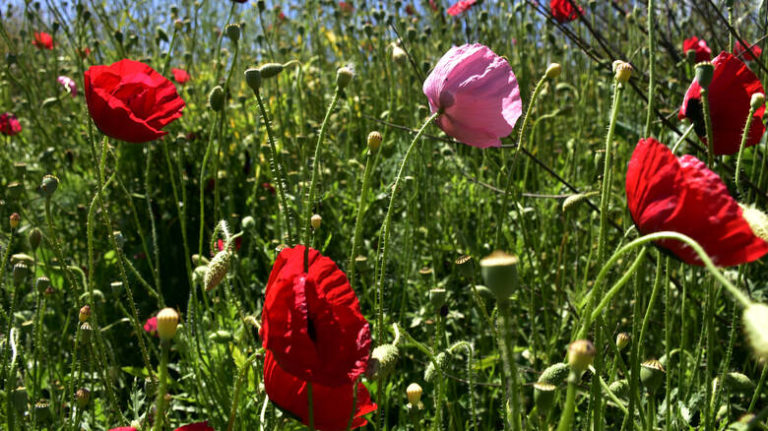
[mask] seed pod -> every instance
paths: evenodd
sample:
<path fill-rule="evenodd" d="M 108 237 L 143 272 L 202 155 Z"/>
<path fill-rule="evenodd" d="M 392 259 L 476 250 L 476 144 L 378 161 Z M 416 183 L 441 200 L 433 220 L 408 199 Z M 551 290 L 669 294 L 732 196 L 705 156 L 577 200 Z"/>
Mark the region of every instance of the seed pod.
<path fill-rule="evenodd" d="M 45 292 L 45 290 L 49 288 L 51 285 L 49 278 L 44 276 L 41 276 L 36 279 L 35 283 L 35 287 L 38 292 L 41 293 Z"/>
<path fill-rule="evenodd" d="M 657 359 L 653 359 L 646 361 L 641 364 L 640 377 L 642 383 L 647 388 L 649 392 L 653 393 L 660 387 L 663 382 L 663 379 L 666 372 L 662 364 Z"/>
<path fill-rule="evenodd" d="M 702 88 L 707 89 L 712 81 L 714 73 L 714 66 L 711 62 L 706 61 L 695 64 L 695 80 Z"/>
<path fill-rule="evenodd" d="M 22 285 L 29 273 L 29 269 L 27 265 L 22 262 L 18 262 L 13 267 L 13 281 L 15 285 Z"/>
<path fill-rule="evenodd" d="M 235 24 L 230 24 L 226 26 L 225 31 L 227 35 L 228 38 L 234 43 L 238 43 L 240 36 L 240 29 L 239 25 Z"/>
<path fill-rule="evenodd" d="M 214 288 L 220 283 L 227 273 L 228 271 L 231 254 L 226 250 L 217 253 L 209 264 L 204 276 L 204 284 L 206 291 L 208 291 Z"/>
<path fill-rule="evenodd" d="M 88 344 L 90 341 L 92 333 L 92 329 L 91 325 L 87 322 L 83 322 L 80 327 L 81 335 L 81 340 L 84 344 Z"/>
<path fill-rule="evenodd" d="M 27 411 L 28 397 L 27 389 L 23 386 L 19 386 L 11 393 L 11 401 L 14 407 L 18 413 L 22 414 Z"/>
<path fill-rule="evenodd" d="M 750 100 L 750 104 L 751 108 L 756 110 L 760 108 L 765 102 L 765 94 L 760 92 L 757 92 L 752 95 Z"/>
<path fill-rule="evenodd" d="M 49 423 L 51 419 L 51 413 L 50 406 L 47 400 L 42 399 L 35 403 L 34 407 L 35 411 L 35 416 L 40 423 L 45 424 Z"/>
<path fill-rule="evenodd" d="M 538 414 L 542 416 L 546 416 L 554 405 L 556 386 L 550 383 L 540 382 L 533 383 L 534 391 L 534 402 L 536 406 Z"/>
<path fill-rule="evenodd" d="M 346 66 L 338 69 L 336 79 L 336 85 L 341 89 L 345 89 L 354 77 L 354 73 L 352 69 Z"/>
<path fill-rule="evenodd" d="M 510 255 L 502 251 L 496 251 L 480 261 L 482 275 L 486 285 L 495 294 L 499 301 L 505 301 L 517 290 L 518 286 L 517 264 L 519 260 L 516 256 Z"/>
<path fill-rule="evenodd" d="M 18 253 L 11 256 L 10 261 L 11 265 L 14 265 L 18 263 L 23 263 L 27 265 L 28 266 L 33 266 L 35 261 L 33 257 L 23 253 Z"/>

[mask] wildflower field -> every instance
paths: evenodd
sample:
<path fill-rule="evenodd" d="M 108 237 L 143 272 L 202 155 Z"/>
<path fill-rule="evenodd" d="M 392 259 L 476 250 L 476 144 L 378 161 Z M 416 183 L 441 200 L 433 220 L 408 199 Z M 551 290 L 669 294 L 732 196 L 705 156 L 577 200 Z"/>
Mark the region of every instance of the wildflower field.
<path fill-rule="evenodd" d="M 768 154 L 763 81 L 768 80 L 768 1 L 720 0 L 350 0 L 235 0 L 9 0 L 0 5 L 0 392 L 0 430 L 188 431 L 261 430 L 377 431 L 548 430 L 768 430 Z"/>

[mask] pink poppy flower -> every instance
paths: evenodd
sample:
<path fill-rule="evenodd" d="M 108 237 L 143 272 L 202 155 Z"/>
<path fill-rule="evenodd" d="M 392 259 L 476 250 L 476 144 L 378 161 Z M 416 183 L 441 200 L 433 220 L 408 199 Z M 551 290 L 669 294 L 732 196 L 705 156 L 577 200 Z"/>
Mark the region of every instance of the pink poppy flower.
<path fill-rule="evenodd" d="M 467 44 L 451 48 L 439 61 L 423 84 L 423 92 L 427 97 L 432 112 L 442 112 L 436 121 L 439 127 L 447 134 L 463 143 L 481 148 L 501 146 L 500 138 L 509 135 L 512 131 L 517 120 L 522 114 L 522 103 L 516 78 L 508 62 L 482 44 Z"/>
<path fill-rule="evenodd" d="M 16 116 L 10 113 L 4 113 L 0 115 L 0 133 L 6 135 L 13 136 L 21 132 L 22 128 Z"/>
<path fill-rule="evenodd" d="M 57 80 L 73 98 L 77 95 L 77 86 L 74 80 L 66 76 L 62 75 L 58 76 Z"/>
<path fill-rule="evenodd" d="M 190 76 L 186 70 L 176 68 L 172 68 L 171 71 L 173 75 L 175 81 L 180 84 L 183 85 L 190 80 Z"/>
<path fill-rule="evenodd" d="M 447 9 L 447 14 L 453 16 L 457 16 L 463 13 L 471 8 L 478 0 L 460 0 Z"/>
<path fill-rule="evenodd" d="M 157 317 L 152 317 L 148 319 L 147 319 L 143 327 L 144 331 L 148 333 L 153 336 L 157 336 Z"/>

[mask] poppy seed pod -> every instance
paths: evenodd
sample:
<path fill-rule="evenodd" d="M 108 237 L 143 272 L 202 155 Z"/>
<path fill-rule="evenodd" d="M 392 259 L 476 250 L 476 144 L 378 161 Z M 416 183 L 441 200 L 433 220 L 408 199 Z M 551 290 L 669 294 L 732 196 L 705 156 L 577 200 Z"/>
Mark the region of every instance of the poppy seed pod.
<path fill-rule="evenodd" d="M 596 354 L 595 348 L 591 341 L 582 339 L 583 340 L 578 340 L 571 343 L 568 348 L 568 362 L 571 368 L 571 370 L 579 374 L 583 373 L 592 363 Z"/>
<path fill-rule="evenodd" d="M 225 31 L 227 35 L 228 38 L 234 43 L 238 43 L 240 36 L 240 29 L 239 25 L 235 24 L 230 24 L 226 26 Z"/>
<path fill-rule="evenodd" d="M 15 265 L 17 263 L 22 262 L 29 266 L 35 265 L 34 264 L 35 260 L 33 257 L 23 253 L 17 253 L 12 255 L 10 259 L 11 265 Z"/>
<path fill-rule="evenodd" d="M 313 214 L 310 219 L 310 223 L 311 227 L 315 230 L 319 229 L 322 223 L 322 218 L 323 217 L 318 214 Z"/>
<path fill-rule="evenodd" d="M 373 131 L 368 134 L 367 141 L 367 145 L 370 152 L 375 153 L 379 148 L 383 139 L 381 133 L 377 131 Z"/>
<path fill-rule="evenodd" d="M 284 67 L 281 63 L 267 63 L 261 66 L 257 69 L 260 71 L 262 79 L 268 79 L 276 76 L 283 71 Z"/>
<path fill-rule="evenodd" d="M 546 416 L 553 406 L 555 397 L 556 386 L 550 383 L 540 382 L 533 383 L 534 391 L 534 401 L 538 414 L 542 416 Z"/>
<path fill-rule="evenodd" d="M 663 378 L 666 372 L 662 364 L 657 359 L 652 359 L 641 363 L 640 378 L 642 383 L 649 392 L 653 393 L 660 387 L 663 382 Z"/>
<path fill-rule="evenodd" d="M 354 73 L 352 69 L 345 66 L 338 69 L 336 79 L 336 84 L 338 88 L 343 89 L 347 87 L 354 77 Z"/>
<path fill-rule="evenodd" d="M 409 403 L 414 406 L 418 406 L 421 402 L 421 398 L 423 393 L 423 388 L 417 383 L 411 383 L 406 389 L 406 395 Z"/>
<path fill-rule="evenodd" d="M 519 282 L 518 281 L 517 267 L 519 260 L 517 256 L 510 255 L 502 251 L 496 251 L 484 258 L 480 261 L 481 271 L 486 286 L 495 294 L 499 301 L 505 301 L 517 290 Z"/>
<path fill-rule="evenodd" d="M 52 418 L 50 406 L 47 400 L 42 399 L 37 401 L 34 406 L 35 416 L 38 421 L 43 424 L 47 424 Z"/>
<path fill-rule="evenodd" d="M 225 101 L 225 97 L 223 89 L 221 86 L 218 85 L 213 88 L 209 94 L 208 101 L 210 108 L 215 111 L 218 112 L 222 110 L 224 106 Z"/>
<path fill-rule="evenodd" d="M 36 290 L 40 293 L 42 293 L 51 286 L 51 283 L 48 277 L 42 276 L 37 278 L 35 282 L 35 286 Z"/>
<path fill-rule="evenodd" d="M 92 328 L 89 322 L 83 322 L 80 327 L 81 339 L 83 343 L 88 344 L 90 341 L 92 333 Z"/>
<path fill-rule="evenodd" d="M 11 394 L 11 402 L 18 413 L 23 413 L 26 411 L 28 402 L 28 394 L 26 388 L 23 386 L 18 386 Z"/>
<path fill-rule="evenodd" d="M 51 197 L 57 189 L 59 184 L 59 180 L 56 176 L 52 175 L 45 175 L 42 180 L 40 187 L 41 193 L 46 197 Z"/>
<path fill-rule="evenodd" d="M 29 268 L 26 264 L 22 262 L 17 262 L 13 267 L 12 273 L 14 285 L 21 285 L 29 274 Z"/>
<path fill-rule="evenodd" d="M 551 63 L 546 70 L 545 74 L 548 79 L 553 79 L 558 78 L 562 71 L 562 66 L 558 63 Z"/>
<path fill-rule="evenodd" d="M 175 336 L 177 329 L 179 317 L 178 313 L 173 308 L 164 308 L 157 314 L 157 332 L 160 339 L 166 341 L 170 340 Z"/>
<path fill-rule="evenodd" d="M 381 380 L 390 374 L 394 369 L 399 356 L 399 350 L 395 345 L 389 344 L 383 344 L 374 348 L 371 354 L 366 371 L 366 377 L 372 380 Z"/>
<path fill-rule="evenodd" d="M 15 229 L 19 226 L 21 218 L 19 214 L 14 212 L 9 217 L 9 221 L 10 227 L 11 229 Z"/>
<path fill-rule="evenodd" d="M 695 65 L 695 80 L 701 88 L 706 89 L 708 88 L 712 81 L 714 73 L 714 65 L 708 61 L 700 62 Z"/>
<path fill-rule="evenodd" d="M 245 79 L 248 86 L 256 93 L 260 88 L 262 75 L 260 69 L 254 68 L 250 68 L 245 71 Z"/>
<path fill-rule="evenodd" d="M 758 359 L 764 362 L 768 362 L 768 332 L 765 331 L 768 326 L 768 306 L 758 303 L 753 303 L 744 309 L 742 320 L 744 326 L 744 330 L 750 346 L 753 352 Z"/>
<path fill-rule="evenodd" d="M 208 265 L 204 277 L 204 285 L 207 291 L 213 289 L 220 283 L 227 273 L 229 268 L 229 263 L 231 256 L 231 252 L 224 250 L 217 253 Z"/>
<path fill-rule="evenodd" d="M 79 314 L 78 316 L 79 320 L 81 323 L 87 321 L 91 315 L 91 309 L 89 305 L 85 305 L 79 310 Z"/>

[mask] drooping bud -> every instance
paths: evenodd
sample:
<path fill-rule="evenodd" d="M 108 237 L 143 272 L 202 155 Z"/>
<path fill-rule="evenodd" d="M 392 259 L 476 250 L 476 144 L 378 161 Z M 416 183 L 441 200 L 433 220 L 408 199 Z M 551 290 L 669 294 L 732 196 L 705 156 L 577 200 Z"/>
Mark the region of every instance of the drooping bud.
<path fill-rule="evenodd" d="M 713 78 L 714 71 L 714 67 L 711 62 L 706 61 L 695 64 L 695 80 L 702 88 L 707 89 L 711 82 Z"/>
<path fill-rule="evenodd" d="M 234 43 L 238 43 L 240 36 L 240 29 L 239 25 L 235 24 L 230 24 L 226 26 L 225 31 L 227 35 L 228 38 Z"/>
<path fill-rule="evenodd" d="M 35 260 L 33 257 L 23 253 L 17 253 L 12 255 L 10 259 L 11 265 L 14 265 L 20 262 L 24 263 L 28 266 L 30 266 L 34 265 Z"/>
<path fill-rule="evenodd" d="M 345 89 L 354 77 L 354 73 L 352 69 L 345 66 L 338 69 L 336 79 L 336 85 L 341 89 Z"/>
<path fill-rule="evenodd" d="M 765 94 L 760 92 L 756 92 L 758 93 L 755 93 L 751 96 L 750 105 L 752 109 L 756 110 L 763 106 L 765 102 Z"/>
<path fill-rule="evenodd" d="M 208 291 L 216 287 L 222 280 L 228 272 L 230 257 L 231 259 L 231 253 L 225 249 L 225 250 L 218 252 L 210 262 L 205 273 L 204 280 L 205 289 Z"/>
<path fill-rule="evenodd" d="M 224 106 L 225 100 L 224 92 L 221 86 L 218 85 L 213 88 L 209 94 L 208 101 L 210 108 L 216 112 L 218 112 L 222 110 Z"/>
<path fill-rule="evenodd" d="M 310 219 L 310 224 L 313 229 L 316 230 L 321 226 L 322 222 L 322 218 L 323 217 L 318 214 L 313 214 Z"/>
<path fill-rule="evenodd" d="M 80 322 L 84 322 L 88 320 L 91 314 L 91 309 L 89 305 L 85 305 L 80 309 L 78 317 Z"/>
<path fill-rule="evenodd" d="M 558 78 L 562 71 L 562 66 L 558 63 L 551 63 L 546 70 L 545 74 L 548 79 L 553 79 Z"/>
<path fill-rule="evenodd" d="M 616 335 L 616 346 L 620 352 L 621 351 L 629 345 L 631 339 L 629 334 L 625 332 L 622 332 Z"/>
<path fill-rule="evenodd" d="M 724 383 L 724 387 L 733 392 L 738 392 L 748 394 L 753 392 L 756 386 L 754 382 L 746 375 L 742 373 L 736 372 L 728 372 L 725 376 Z"/>
<path fill-rule="evenodd" d="M 241 224 L 241 225 L 243 229 L 249 229 L 255 227 L 255 219 L 251 216 L 247 216 L 242 219 Z"/>
<path fill-rule="evenodd" d="M 389 344 L 383 344 L 376 347 L 371 353 L 366 372 L 366 376 L 371 380 L 380 380 L 388 376 L 394 369 L 399 356 L 399 350 L 395 345 Z"/>
<path fill-rule="evenodd" d="M 250 68 L 245 71 L 245 79 L 248 86 L 256 93 L 260 88 L 262 75 L 260 70 L 256 68 Z"/>
<path fill-rule="evenodd" d="M 768 331 L 765 330 L 768 328 L 768 306 L 758 303 L 753 303 L 746 307 L 743 313 L 742 318 L 745 333 L 753 352 L 758 359 L 764 362 L 768 362 Z"/>
<path fill-rule="evenodd" d="M 440 372 L 441 374 L 447 363 L 447 354 L 444 352 L 439 352 L 435 357 L 435 362 L 430 361 L 425 369 L 424 377 L 425 381 L 430 382 L 436 377 L 436 373 Z M 438 366 L 436 370 L 435 364 Z"/>
<path fill-rule="evenodd" d="M 484 280 L 487 287 L 495 294 L 499 301 L 505 301 L 517 290 L 518 284 L 517 265 L 519 260 L 516 256 L 510 255 L 502 251 L 496 251 L 484 258 L 480 261 L 481 271 Z"/>
<path fill-rule="evenodd" d="M 666 372 L 661 362 L 655 359 L 651 359 L 642 363 L 640 371 L 640 378 L 643 385 L 647 388 L 649 392 L 653 393 L 660 387 L 663 382 Z"/>
<path fill-rule="evenodd" d="M 591 341 L 582 339 L 583 340 L 578 340 L 571 343 L 568 348 L 568 362 L 572 370 L 579 374 L 583 373 L 591 365 L 596 353 L 594 346 Z"/>
<path fill-rule="evenodd" d="M 560 385 L 567 378 L 570 371 L 570 367 L 568 363 L 557 363 L 550 366 L 544 370 L 538 379 L 538 382 L 554 384 L 556 386 Z"/>
<path fill-rule="evenodd" d="M 367 140 L 367 144 L 368 148 L 371 153 L 375 153 L 379 148 L 383 139 L 381 133 L 377 131 L 373 131 L 368 134 Z"/>
<path fill-rule="evenodd" d="M 52 175 L 45 175 L 42 180 L 40 187 L 40 190 L 44 197 L 49 198 L 52 196 L 57 189 L 59 184 L 59 180 L 56 176 Z"/>
<path fill-rule="evenodd" d="M 160 339 L 165 341 L 169 341 L 175 336 L 177 329 L 179 317 L 178 313 L 173 308 L 164 308 L 157 314 L 157 332 Z"/>
<path fill-rule="evenodd" d="M 261 65 L 258 69 L 261 74 L 261 78 L 266 79 L 272 78 L 272 77 L 276 76 L 284 70 L 283 64 L 277 63 L 268 63 Z"/>

